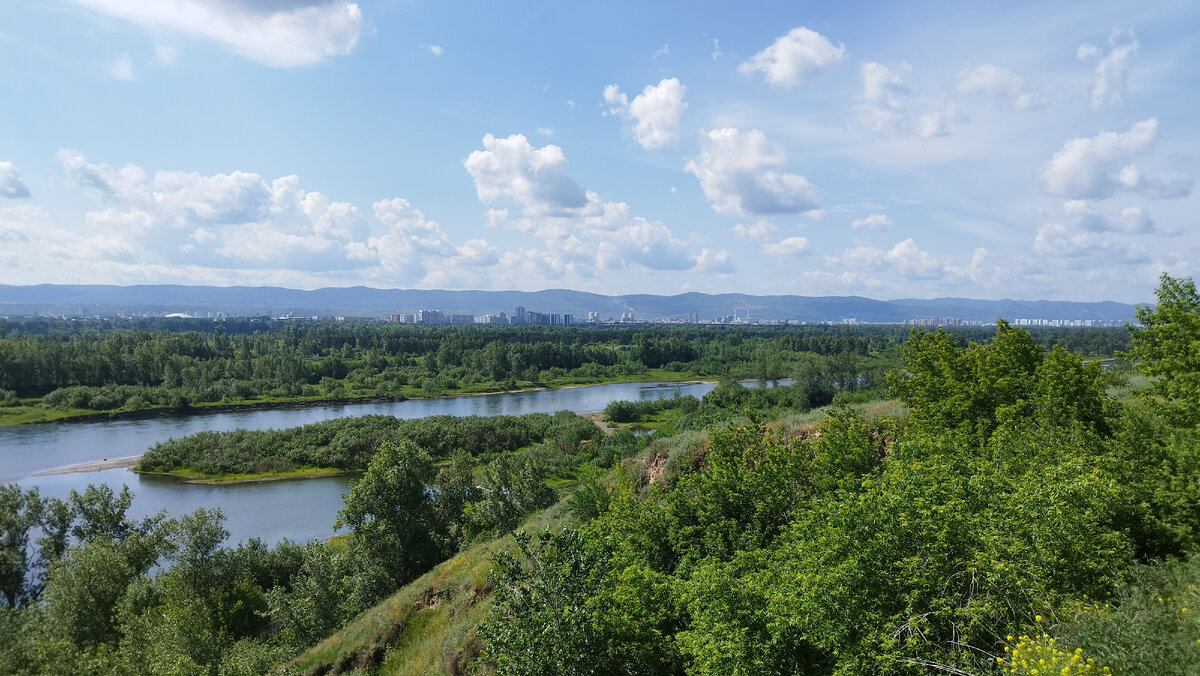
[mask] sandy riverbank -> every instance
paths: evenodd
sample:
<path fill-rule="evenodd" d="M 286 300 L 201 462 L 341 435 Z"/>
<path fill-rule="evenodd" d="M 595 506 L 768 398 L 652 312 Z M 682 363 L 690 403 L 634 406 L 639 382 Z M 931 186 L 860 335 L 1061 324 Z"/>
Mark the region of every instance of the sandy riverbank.
<path fill-rule="evenodd" d="M 119 458 L 105 459 L 77 464 L 43 471 L 33 476 L 45 476 L 87 472 L 95 472 L 119 468 L 127 468 L 135 466 L 140 460 L 142 456 L 138 455 Z"/>

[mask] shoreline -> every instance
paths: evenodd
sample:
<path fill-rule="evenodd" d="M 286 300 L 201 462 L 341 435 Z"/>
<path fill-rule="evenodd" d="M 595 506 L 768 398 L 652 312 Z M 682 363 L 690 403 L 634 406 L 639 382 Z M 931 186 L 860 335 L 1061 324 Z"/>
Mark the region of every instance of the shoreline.
<path fill-rule="evenodd" d="M 62 467 L 45 470 L 32 475 L 36 477 L 60 475 L 77 473 L 96 472 L 120 468 L 131 468 L 137 465 L 142 455 L 115 458 L 84 462 Z"/>
<path fill-rule="evenodd" d="M 532 387 L 510 390 L 500 390 L 419 396 L 370 397 L 350 399 L 322 399 L 302 402 L 290 401 L 273 402 L 269 401 L 238 404 L 200 404 L 183 409 L 158 408 L 93 412 L 50 419 L 21 422 L 0 423 L 0 427 L 65 423 L 81 423 L 110 420 L 145 419 L 173 416 L 185 416 L 248 411 L 297 409 L 329 406 L 400 402 L 411 400 L 429 400 L 525 393 L 641 382 L 683 385 L 712 383 L 718 381 L 692 378 L 677 380 L 656 378 L 649 380 L 615 380 L 593 383 L 575 383 L 553 386 Z"/>

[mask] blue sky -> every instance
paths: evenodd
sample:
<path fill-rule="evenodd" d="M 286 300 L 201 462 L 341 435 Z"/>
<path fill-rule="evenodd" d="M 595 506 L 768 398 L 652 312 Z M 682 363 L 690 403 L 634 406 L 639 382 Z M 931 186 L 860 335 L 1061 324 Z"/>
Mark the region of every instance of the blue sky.
<path fill-rule="evenodd" d="M 1200 171 L 1199 5 L 1193 2 L 965 3 L 624 3 L 247 0 L 9 0 L 0 20 L 0 283 L 156 283 L 512 289 L 572 288 L 610 294 L 683 292 L 1147 301 L 1161 272 L 1194 276 L 1200 255 L 1195 178 Z"/>

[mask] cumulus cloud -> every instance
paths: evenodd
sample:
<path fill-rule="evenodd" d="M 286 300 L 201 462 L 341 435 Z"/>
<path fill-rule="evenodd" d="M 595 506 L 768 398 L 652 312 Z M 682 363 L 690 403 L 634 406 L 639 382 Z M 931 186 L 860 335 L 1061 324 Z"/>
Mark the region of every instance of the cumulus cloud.
<path fill-rule="evenodd" d="M 964 94 L 975 94 L 989 97 L 1017 110 L 1029 110 L 1042 107 L 1046 104 L 1043 98 L 1022 76 L 994 64 L 982 64 L 960 72 L 957 82 L 957 91 Z"/>
<path fill-rule="evenodd" d="M 688 105 L 683 99 L 687 88 L 676 78 L 665 78 L 656 85 L 648 85 L 631 102 L 615 83 L 604 88 L 602 96 L 610 114 L 620 116 L 632 122 L 635 140 L 645 149 L 657 149 L 676 141 L 680 135 L 680 120 Z"/>
<path fill-rule="evenodd" d="M 947 276 L 948 266 L 939 260 L 930 252 L 920 249 L 913 239 L 909 238 L 896 244 L 887 251 L 871 246 L 861 246 L 846 250 L 837 258 L 830 260 L 831 264 L 841 264 L 846 270 L 842 277 L 847 281 L 859 285 L 876 285 L 865 281 L 883 276 L 900 278 L 906 280 L 928 280 L 941 279 Z"/>
<path fill-rule="evenodd" d="M 522 265 L 528 260 L 543 261 L 543 274 L 592 276 L 597 269 L 619 269 L 635 265 L 654 270 L 685 270 L 695 268 L 696 262 L 684 245 L 664 224 L 633 215 L 627 203 L 602 200 L 597 194 L 582 190 L 566 173 L 566 159 L 561 148 L 552 144 L 536 149 L 521 134 L 498 139 L 489 134 L 483 138 L 484 150 L 472 152 L 463 164 L 474 180 L 479 199 L 488 204 L 509 199 L 520 206 L 520 215 L 512 218 L 506 208 L 489 208 L 487 222 L 489 226 L 517 230 L 543 239 L 543 248 L 525 249 Z M 502 255 L 501 266 L 508 259 Z"/>
<path fill-rule="evenodd" d="M 523 134 L 514 134 L 501 140 L 488 133 L 483 139 L 484 150 L 473 151 L 463 163 L 474 180 L 479 199 L 487 203 L 501 199 L 512 199 L 533 214 L 559 214 L 585 206 L 588 201 L 584 191 L 565 174 L 567 161 L 560 147 L 552 144 L 535 149 Z"/>
<path fill-rule="evenodd" d="M 886 214 L 871 214 L 861 219 L 852 220 L 851 226 L 856 229 L 863 228 L 880 231 L 885 230 L 892 224 L 889 218 Z"/>
<path fill-rule="evenodd" d="M 411 272 L 404 277 L 419 278 L 425 274 L 422 267 L 417 274 L 411 274 L 412 269 L 418 266 L 423 255 L 449 256 L 456 253 L 438 223 L 426 219 L 423 213 L 404 199 L 396 198 L 377 202 L 373 206 L 375 218 L 389 228 L 388 233 L 369 241 L 370 246 L 377 250 L 380 262 L 384 267 L 396 272 L 407 269 Z M 478 247 L 472 244 L 472 250 Z"/>
<path fill-rule="evenodd" d="M 1059 260 L 1070 260 L 1099 256 L 1114 262 L 1141 262 L 1146 260 L 1144 249 L 1127 236 L 1154 233 L 1158 228 L 1142 207 L 1133 206 L 1123 209 L 1115 219 L 1106 216 L 1085 201 L 1079 200 L 1069 200 L 1062 204 L 1061 217 L 1040 226 L 1036 234 L 1033 248 L 1036 253 Z M 1084 263 L 1076 261 L 1070 266 L 1083 267 Z"/>
<path fill-rule="evenodd" d="M 12 245 L 30 242 L 31 238 L 30 233 L 43 234 L 53 229 L 53 225 L 49 215 L 41 208 L 33 205 L 23 204 L 22 205 L 0 208 L 0 241 Z"/>
<path fill-rule="evenodd" d="M 1158 124 L 1154 117 L 1131 125 L 1129 132 L 1103 132 L 1094 137 L 1070 139 L 1042 168 L 1039 177 L 1043 190 L 1050 194 L 1075 199 L 1104 199 L 1121 192 L 1137 192 L 1153 198 L 1173 198 L 1186 196 L 1192 192 L 1193 178 L 1182 174 L 1156 171 L 1144 172 L 1133 164 L 1133 160 L 1148 153 L 1156 139 Z"/>
<path fill-rule="evenodd" d="M 798 27 L 781 36 L 772 44 L 741 64 L 737 72 L 748 75 L 761 72 L 768 83 L 789 89 L 803 84 L 819 74 L 835 66 L 843 60 L 845 49 L 843 44 L 835 46 L 823 35 L 804 27 Z"/>
<path fill-rule="evenodd" d="M 640 218 L 635 218 L 621 223 L 598 239 L 597 266 L 601 269 L 622 269 L 634 264 L 655 270 L 690 270 L 697 264 L 688 254 L 685 245 L 674 237 L 665 225 Z"/>
<path fill-rule="evenodd" d="M 348 54 L 353 50 L 365 26 L 360 7 L 349 0 L 246 0 L 159 0 L 155 2 L 143 2 L 139 0 L 73 0 L 78 4 L 103 14 L 131 22 L 156 31 L 167 30 L 213 41 L 247 58 L 270 66 L 283 67 L 305 66 L 318 63 L 329 57 Z"/>
<path fill-rule="evenodd" d="M 860 124 L 869 131 L 881 134 L 911 134 L 923 139 L 947 136 L 950 132 L 950 125 L 963 120 L 963 115 L 957 106 L 952 103 L 938 106 L 921 105 L 914 101 L 913 92 L 905 80 L 913 69 L 907 62 L 891 67 L 875 62 L 864 62 L 859 66 L 862 89 L 857 107 Z"/>
<path fill-rule="evenodd" d="M 1147 212 L 1139 206 L 1126 207 L 1114 218 L 1108 217 L 1083 200 L 1068 200 L 1063 203 L 1062 210 L 1064 221 L 1072 230 L 1098 233 L 1117 232 L 1128 234 L 1146 234 L 1158 232 L 1157 226 Z"/>
<path fill-rule="evenodd" d="M 895 131 L 904 119 L 906 110 L 906 99 L 910 95 L 910 91 L 904 80 L 904 75 L 912 69 L 909 64 L 903 63 L 893 68 L 874 62 L 865 62 L 860 65 L 860 76 L 863 88 L 860 96 L 861 104 L 861 118 L 865 127 L 874 132 Z"/>
<path fill-rule="evenodd" d="M 706 248 L 705 247 L 695 259 L 695 271 L 701 273 L 723 275 L 728 275 L 736 272 L 736 268 L 732 264 L 729 254 L 726 250 L 717 251 Z"/>
<path fill-rule="evenodd" d="M 0 197 L 13 199 L 26 198 L 30 197 L 31 193 L 29 189 L 23 181 L 16 167 L 12 162 L 6 161 L 0 161 Z"/>
<path fill-rule="evenodd" d="M 1107 103 L 1118 104 L 1123 103 L 1127 87 L 1128 78 L 1133 58 L 1137 53 L 1140 45 L 1132 29 L 1123 30 L 1115 29 L 1110 34 L 1107 41 L 1107 49 L 1088 43 L 1081 44 L 1077 49 L 1077 57 L 1082 61 L 1095 61 L 1091 99 L 1092 107 L 1098 109 Z"/>
<path fill-rule="evenodd" d="M 759 241 L 765 241 L 774 237 L 778 232 L 778 228 L 768 221 L 760 220 L 747 225 L 740 223 L 736 224 L 731 230 L 736 237 L 743 239 Z"/>
<path fill-rule="evenodd" d="M 767 255 L 777 257 L 795 257 L 809 252 L 810 248 L 810 244 L 806 238 L 798 236 L 792 236 L 775 243 L 765 243 L 762 247 L 761 252 Z"/>
<path fill-rule="evenodd" d="M 755 214 L 763 215 L 805 212 L 819 207 L 819 201 L 815 188 L 805 177 L 780 171 L 787 163 L 786 154 L 780 146 L 769 142 L 761 130 L 751 130 L 744 133 L 735 128 L 724 128 L 702 133 L 700 154 L 687 163 L 685 169 L 697 177 L 704 192 L 716 212 L 734 215 Z"/>
<path fill-rule="evenodd" d="M 321 193 L 302 190 L 295 175 L 268 181 L 256 173 L 240 172 L 207 176 L 192 172 L 162 171 L 150 175 L 132 164 L 117 170 L 106 164 L 92 164 L 80 153 L 64 150 L 57 155 L 68 177 L 106 206 L 85 216 L 89 234 L 104 239 L 109 254 L 124 252 L 130 259 L 165 264 L 190 263 L 217 268 L 256 266 L 309 270 L 353 269 L 367 265 L 377 258 L 365 245 L 370 227 L 352 204 L 332 201 Z"/>
<path fill-rule="evenodd" d="M 442 46 L 435 44 L 420 43 L 419 47 L 424 50 L 435 56 L 442 56 L 444 52 Z"/>

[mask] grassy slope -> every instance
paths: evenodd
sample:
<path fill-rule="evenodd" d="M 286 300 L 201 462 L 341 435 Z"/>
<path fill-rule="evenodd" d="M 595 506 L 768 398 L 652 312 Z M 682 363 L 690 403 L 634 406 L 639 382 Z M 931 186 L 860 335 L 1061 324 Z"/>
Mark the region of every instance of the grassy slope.
<path fill-rule="evenodd" d="M 304 674 L 336 674 L 378 668 L 380 674 L 458 674 L 475 656 L 474 635 L 490 604 L 490 587 L 486 584 L 494 553 L 515 543 L 510 535 L 473 546 L 439 565 L 297 658 L 295 664 Z M 574 523 L 565 508 L 565 500 L 528 518 L 521 528 L 533 532 L 570 526 Z"/>

